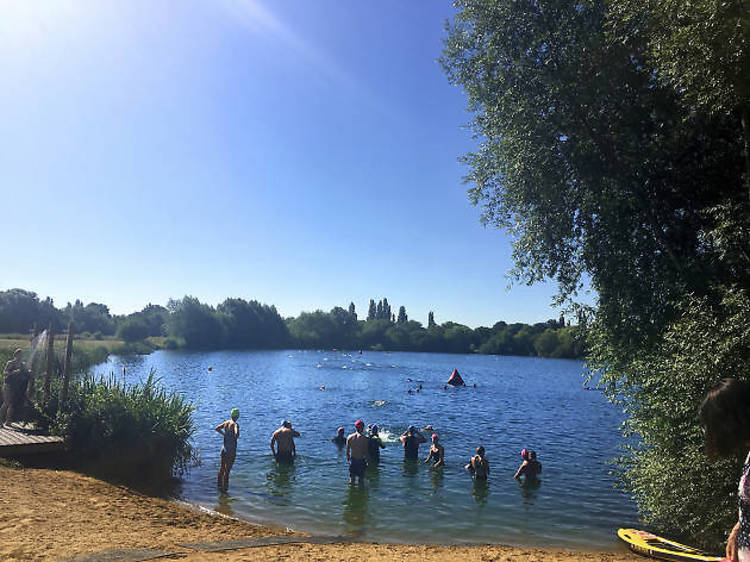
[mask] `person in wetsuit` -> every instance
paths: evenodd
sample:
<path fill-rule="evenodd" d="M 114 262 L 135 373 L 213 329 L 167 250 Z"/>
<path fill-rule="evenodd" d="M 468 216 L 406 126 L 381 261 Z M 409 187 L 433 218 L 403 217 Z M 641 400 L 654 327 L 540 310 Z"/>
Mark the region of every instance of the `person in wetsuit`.
<path fill-rule="evenodd" d="M 337 435 L 330 440 L 340 448 L 346 444 L 346 440 L 345 431 L 344 427 L 338 427 L 337 431 Z"/>
<path fill-rule="evenodd" d="M 274 432 L 271 437 L 270 446 L 272 453 L 277 462 L 288 463 L 292 463 L 296 455 L 296 449 L 294 437 L 299 437 L 300 433 L 293 429 L 290 420 L 284 420 L 281 427 Z"/>
<path fill-rule="evenodd" d="M 433 433 L 431 437 L 432 442 L 430 448 L 429 456 L 425 459 L 424 463 L 432 462 L 432 467 L 437 467 L 444 466 L 444 447 L 438 442 L 438 433 Z"/>
<path fill-rule="evenodd" d="M 488 478 L 490 471 L 489 461 L 485 457 L 485 448 L 481 445 L 476 448 L 476 454 L 471 458 L 469 463 L 465 467 L 466 470 L 471 473 L 473 478 L 476 480 L 485 480 Z"/>
<path fill-rule="evenodd" d="M 346 442 L 346 455 L 349 462 L 350 485 L 353 485 L 358 477 L 360 485 L 364 483 L 364 476 L 367 466 L 367 462 L 369 439 L 364 435 L 365 423 L 361 420 L 357 420 L 354 425 L 355 427 L 355 432 L 348 436 Z"/>
<path fill-rule="evenodd" d="M 236 457 L 237 443 L 240 433 L 239 423 L 237 423 L 240 413 L 238 408 L 233 408 L 230 415 L 230 419 L 217 426 L 215 430 L 223 436 L 223 444 L 221 452 L 221 465 L 218 473 L 217 480 L 218 487 L 225 492 L 228 489 L 229 475 Z"/>
<path fill-rule="evenodd" d="M 32 373 L 22 361 L 23 350 L 19 348 L 14 351 L 13 359 L 7 362 L 3 373 L 4 377 L 2 389 L 2 404 L 0 407 L 0 424 L 3 426 L 17 420 L 22 413 L 27 399 L 26 394 L 29 383 L 32 377 Z"/>
<path fill-rule="evenodd" d="M 532 450 L 523 449 L 521 452 L 521 456 L 523 461 L 513 478 L 518 479 L 522 476 L 524 477 L 525 483 L 532 483 L 537 481 L 539 475 L 542 471 L 542 465 L 536 458 L 536 453 Z"/>
<path fill-rule="evenodd" d="M 418 450 L 419 444 L 424 443 L 428 440 L 412 425 L 399 437 L 404 449 L 404 460 L 418 460 L 419 458 Z"/>
<path fill-rule="evenodd" d="M 369 460 L 374 463 L 378 463 L 380 460 L 380 448 L 384 449 L 385 445 L 379 435 L 379 427 L 376 425 L 372 425 L 369 432 L 368 453 Z"/>

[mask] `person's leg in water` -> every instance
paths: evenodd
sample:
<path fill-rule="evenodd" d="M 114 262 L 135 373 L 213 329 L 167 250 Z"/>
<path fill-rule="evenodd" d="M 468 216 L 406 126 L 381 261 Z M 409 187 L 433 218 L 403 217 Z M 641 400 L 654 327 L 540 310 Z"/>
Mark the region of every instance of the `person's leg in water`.
<path fill-rule="evenodd" d="M 221 458 L 221 466 L 218 474 L 217 481 L 218 487 L 224 491 L 228 491 L 229 475 L 235 459 L 235 454 L 232 454 L 222 449 Z"/>

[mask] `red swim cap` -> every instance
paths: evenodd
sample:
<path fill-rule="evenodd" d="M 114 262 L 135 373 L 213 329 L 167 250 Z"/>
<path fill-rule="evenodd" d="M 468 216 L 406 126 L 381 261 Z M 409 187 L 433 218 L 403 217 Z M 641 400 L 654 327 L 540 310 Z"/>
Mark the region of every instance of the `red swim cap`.
<path fill-rule="evenodd" d="M 523 460 L 529 460 L 529 453 L 526 448 L 522 449 L 521 453 L 520 453 Z"/>
<path fill-rule="evenodd" d="M 437 438 L 438 436 L 438 434 L 437 433 L 433 433 L 431 436 L 431 438 Z"/>
<path fill-rule="evenodd" d="M 364 422 L 361 420 L 357 420 L 354 424 L 355 428 L 358 427 L 364 427 Z"/>

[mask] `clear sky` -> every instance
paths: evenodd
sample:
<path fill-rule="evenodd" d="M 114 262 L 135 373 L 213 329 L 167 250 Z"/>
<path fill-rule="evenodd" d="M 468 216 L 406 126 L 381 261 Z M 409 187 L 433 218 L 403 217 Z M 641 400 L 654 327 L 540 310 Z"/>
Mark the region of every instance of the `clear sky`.
<path fill-rule="evenodd" d="M 507 288 L 511 243 L 502 232 L 480 226 L 478 209 L 469 205 L 462 179 L 467 170 L 456 159 L 472 147 L 463 92 L 448 83 L 438 63 L 445 20 L 453 15 L 450 2 L 434 0 L 356 2 L 291 0 L 69 1 L 24 2 L 0 0 L 0 178 L 3 249 L 0 289 L 23 287 L 54 298 L 58 306 L 76 298 L 106 303 L 117 314 L 190 294 L 213 305 L 231 295 L 275 304 L 283 316 L 355 302 L 362 315 L 370 298 L 387 297 L 394 309 L 404 303 L 410 316 L 425 323 L 428 310 L 434 310 L 438 322 L 453 320 L 473 326 L 490 325 L 498 320 L 535 322 L 559 315 L 550 305 L 553 286 Z"/>

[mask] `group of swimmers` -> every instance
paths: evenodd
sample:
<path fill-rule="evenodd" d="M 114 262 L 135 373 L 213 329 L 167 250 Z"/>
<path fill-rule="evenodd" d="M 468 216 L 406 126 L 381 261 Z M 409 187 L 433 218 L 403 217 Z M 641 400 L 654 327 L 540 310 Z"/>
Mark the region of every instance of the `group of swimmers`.
<path fill-rule="evenodd" d="M 354 424 L 354 432 L 345 437 L 345 427 L 339 427 L 336 435 L 330 440 L 341 448 L 346 447 L 346 457 L 349 464 L 350 484 L 364 484 L 364 476 L 369 466 L 376 464 L 380 461 L 380 450 L 385 448 L 377 425 L 369 425 L 365 432 L 365 423 L 358 419 Z M 223 446 L 221 452 L 221 464 L 217 479 L 218 487 L 225 492 L 228 488 L 229 474 L 236 457 L 237 443 L 240 433 L 238 419 L 240 414 L 239 409 L 235 408 L 231 412 L 230 419 L 216 426 L 215 430 L 223 436 Z M 295 438 L 301 434 L 293 428 L 290 420 L 284 420 L 280 428 L 273 432 L 270 441 L 270 448 L 277 463 L 293 463 L 296 456 Z M 398 437 L 404 451 L 404 461 L 419 461 L 419 445 L 427 442 L 426 437 L 413 425 Z M 536 454 L 533 450 L 522 449 L 521 456 L 523 461 L 513 478 L 522 479 L 527 483 L 535 482 L 542 471 L 542 465 L 536 458 Z M 486 480 L 490 473 L 490 465 L 485 455 L 485 449 L 481 444 L 464 468 L 476 480 Z M 445 448 L 439 441 L 438 433 L 432 433 L 429 453 L 423 462 L 430 463 L 432 467 L 440 467 L 445 465 Z M 432 430 L 432 426 L 426 426 L 424 430 Z"/>

